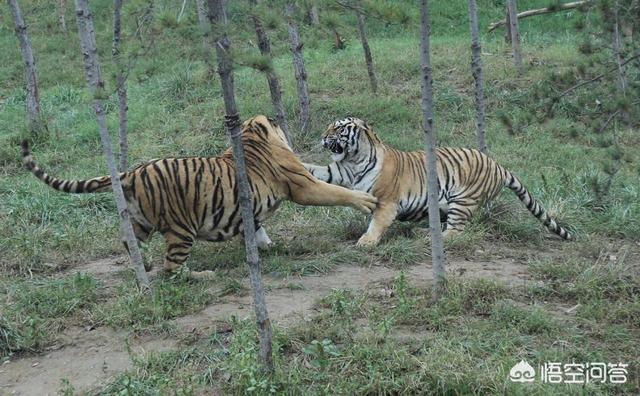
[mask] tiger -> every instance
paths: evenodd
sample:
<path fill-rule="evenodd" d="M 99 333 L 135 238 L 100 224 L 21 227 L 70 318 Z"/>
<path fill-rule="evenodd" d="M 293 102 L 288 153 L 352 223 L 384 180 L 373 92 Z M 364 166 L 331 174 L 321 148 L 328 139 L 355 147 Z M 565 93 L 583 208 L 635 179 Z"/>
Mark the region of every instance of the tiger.
<path fill-rule="evenodd" d="M 379 201 L 366 232 L 358 239 L 357 246 L 376 246 L 384 233 L 394 220 L 405 221 L 418 221 L 428 216 L 427 192 L 427 175 L 425 165 L 425 155 L 423 151 L 404 152 L 385 145 L 369 125 L 359 118 L 348 117 L 336 121 L 328 126 L 321 139 L 322 146 L 330 151 L 333 162 L 327 166 L 304 164 L 313 176 L 326 182 L 373 194 Z M 436 149 L 437 174 L 439 189 L 438 196 L 441 221 L 446 218 L 443 233 L 444 239 L 463 232 L 466 224 L 473 214 L 484 204 L 496 197 L 504 186 L 513 191 L 532 214 L 542 222 L 549 230 L 565 240 L 573 239 L 567 230 L 556 223 L 515 176 L 482 152 L 474 149 L 441 147 Z"/>
<path fill-rule="evenodd" d="M 164 260 L 164 270 L 170 272 L 178 270 L 188 258 L 192 246 L 196 240 L 225 241 L 242 232 L 243 228 L 240 210 L 236 166 L 230 148 L 218 157 L 193 157 L 154 159 L 119 175 L 137 242 L 146 242 L 156 231 L 163 235 L 166 245 Z M 354 191 L 318 180 L 307 171 L 289 145 L 283 131 L 272 119 L 259 115 L 242 123 L 241 139 L 244 149 L 247 173 L 251 191 L 257 243 L 263 249 L 272 244 L 262 224 L 279 206 L 282 201 L 289 200 L 301 205 L 332 206 L 348 206 L 367 214 L 375 209 L 377 199 L 368 193 Z M 24 165 L 39 179 L 54 189 L 68 193 L 99 193 L 111 191 L 113 183 L 108 175 L 85 180 L 64 180 L 48 175 L 33 161 L 26 139 L 21 146 Z M 152 270 L 152 263 L 145 263 L 146 271 Z M 125 249 L 129 251 L 126 241 L 122 238 Z"/>

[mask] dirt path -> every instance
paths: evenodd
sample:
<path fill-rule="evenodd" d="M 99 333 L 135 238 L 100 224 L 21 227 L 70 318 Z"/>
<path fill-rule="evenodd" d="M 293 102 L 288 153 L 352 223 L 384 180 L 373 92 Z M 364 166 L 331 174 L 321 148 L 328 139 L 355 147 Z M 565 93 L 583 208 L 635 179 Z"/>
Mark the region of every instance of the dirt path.
<path fill-rule="evenodd" d="M 112 377 L 134 367 L 125 346 L 125 340 L 128 339 L 135 355 L 142 355 L 150 351 L 170 350 L 178 347 L 178 341 L 171 339 L 131 339 L 128 331 L 117 331 L 107 328 L 100 328 L 89 331 L 82 328 L 71 328 L 64 333 L 60 349 L 29 357 L 22 357 L 0 366 L 0 395 L 54 395 L 60 387 L 62 379 L 67 379 L 79 391 L 88 390 L 105 383 Z M 299 277 L 275 278 L 267 275 L 264 279 L 268 305 L 272 322 L 279 326 L 286 327 L 297 321 L 312 316 L 314 303 L 335 289 L 347 288 L 357 290 L 376 288 L 382 283 L 391 280 L 400 271 L 382 266 L 365 267 L 351 266 L 341 266 L 329 274 Z M 227 296 L 222 302 L 208 306 L 198 313 L 178 318 L 172 321 L 181 332 L 205 336 L 219 323 L 235 315 L 242 319 L 252 314 L 251 297 Z M 448 263 L 449 276 L 460 276 L 464 278 L 489 277 L 514 285 L 522 284 L 529 279 L 526 265 L 510 259 L 480 262 L 456 261 Z M 74 268 L 73 272 L 88 272 L 102 281 L 106 288 L 114 287 L 121 279 L 117 274 L 124 268 L 115 257 L 96 261 Z M 426 264 L 405 269 L 408 279 L 414 284 L 424 284 L 432 279 L 431 266 Z"/>

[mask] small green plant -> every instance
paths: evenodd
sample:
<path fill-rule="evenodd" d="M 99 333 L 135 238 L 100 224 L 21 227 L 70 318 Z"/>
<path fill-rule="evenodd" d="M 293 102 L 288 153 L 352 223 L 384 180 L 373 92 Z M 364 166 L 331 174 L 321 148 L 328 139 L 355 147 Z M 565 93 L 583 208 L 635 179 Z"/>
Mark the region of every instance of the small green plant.
<path fill-rule="evenodd" d="M 339 289 L 333 289 L 329 295 L 324 298 L 324 302 L 328 304 L 330 308 L 333 315 L 341 317 L 347 316 L 350 310 L 351 293 L 349 290 Z"/>
<path fill-rule="evenodd" d="M 229 385 L 237 392 L 247 394 L 255 394 L 276 393 L 276 386 L 264 373 L 258 362 L 258 346 L 256 343 L 257 337 L 255 324 L 248 320 L 240 321 L 233 316 L 231 325 L 234 330 L 231 338 L 229 342 L 227 359 L 221 362 L 219 369 L 228 374 L 234 381 Z"/>
<path fill-rule="evenodd" d="M 417 300 L 411 296 L 413 290 L 408 283 L 405 272 L 401 271 L 394 279 L 393 288 L 395 297 L 398 301 L 396 310 L 399 315 L 403 316 L 408 314 L 415 308 Z"/>
<path fill-rule="evenodd" d="M 75 387 L 71 383 L 68 378 L 62 378 L 60 382 L 60 386 L 58 390 L 58 394 L 65 396 L 74 396 L 76 393 Z"/>
<path fill-rule="evenodd" d="M 314 367 L 322 369 L 325 369 L 329 366 L 331 358 L 340 356 L 340 352 L 330 339 L 323 339 L 322 341 L 314 340 L 308 346 L 303 349 L 304 353 L 310 357 L 310 364 Z"/>

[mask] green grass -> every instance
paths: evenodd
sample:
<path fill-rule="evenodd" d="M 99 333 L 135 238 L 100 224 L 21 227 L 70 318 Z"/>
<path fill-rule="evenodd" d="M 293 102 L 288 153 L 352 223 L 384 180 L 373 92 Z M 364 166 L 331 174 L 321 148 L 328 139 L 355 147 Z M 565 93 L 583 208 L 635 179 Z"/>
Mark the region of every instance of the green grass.
<path fill-rule="evenodd" d="M 95 279 L 86 274 L 79 273 L 62 279 L 46 279 L 34 281 L 22 280 L 11 282 L 4 280 L 0 283 L 3 299 L 0 303 L 0 355 L 4 357 L 20 351 L 37 351 L 53 342 L 57 333 L 66 327 L 67 322 L 70 317 L 76 315 L 87 315 L 90 310 L 94 308 L 97 301 L 97 290 L 99 286 Z"/>
<path fill-rule="evenodd" d="M 274 341 L 276 352 L 276 373 L 271 379 L 264 376 L 257 365 L 256 331 L 252 321 L 231 321 L 233 332 L 221 340 L 215 332 L 212 336 L 217 342 L 203 341 L 196 347 L 152 356 L 136 363 L 139 375 L 124 374 L 107 388 L 111 393 L 135 382 L 135 387 L 154 386 L 161 380 L 180 389 L 208 389 L 211 377 L 223 379 L 214 385 L 231 394 L 283 392 L 290 394 L 386 394 L 392 393 L 475 394 L 634 394 L 633 379 L 625 385 L 589 384 L 585 386 L 544 384 L 538 381 L 525 386 L 508 381 L 509 369 L 523 358 L 535 366 L 546 362 L 627 362 L 632 367 L 640 363 L 633 347 L 640 339 L 639 322 L 621 321 L 622 315 L 592 317 L 581 307 L 577 313 L 569 315 L 551 307 L 556 303 L 566 305 L 567 301 L 559 299 L 556 291 L 530 294 L 523 288 L 509 288 L 496 281 L 450 279 L 447 296 L 435 304 L 429 301 L 429 290 L 414 284 L 402 273 L 384 288 L 393 291 L 387 294 L 337 289 L 325 297 L 319 304 L 320 313 L 310 321 L 286 330 L 276 329 Z M 557 263 L 554 274 L 569 274 L 579 288 L 599 282 L 600 274 L 588 268 L 576 269 L 572 263 Z M 624 293 L 613 294 L 595 293 L 586 307 L 591 310 L 594 305 L 625 306 L 630 297 Z M 640 287 L 640 277 L 625 277 L 618 286 L 619 290 L 633 291 Z M 536 272 L 534 282 L 548 280 L 547 272 Z"/>
<path fill-rule="evenodd" d="M 101 307 L 98 314 L 98 319 L 105 324 L 115 328 L 130 328 L 135 331 L 146 331 L 156 329 L 160 331 L 171 330 L 167 326 L 170 319 L 196 312 L 215 300 L 215 296 L 210 293 L 207 283 L 203 281 L 190 281 L 187 277 L 185 272 L 171 277 L 156 278 L 152 285 L 152 291 L 144 294 L 139 293 L 134 279 L 129 279 L 124 283 L 118 286 L 114 299 Z"/>

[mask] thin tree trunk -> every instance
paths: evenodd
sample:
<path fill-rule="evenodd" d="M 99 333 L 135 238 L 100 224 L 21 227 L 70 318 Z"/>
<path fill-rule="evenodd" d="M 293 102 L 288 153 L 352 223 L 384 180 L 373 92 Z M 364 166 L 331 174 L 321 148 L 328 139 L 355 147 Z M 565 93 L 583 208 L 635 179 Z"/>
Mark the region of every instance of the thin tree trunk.
<path fill-rule="evenodd" d="M 46 128 L 41 117 L 36 69 L 36 65 L 31 45 L 27 33 L 27 27 L 22 17 L 20 8 L 16 0 L 6 0 L 10 7 L 16 35 L 18 39 L 25 67 L 26 97 L 26 104 L 28 127 L 29 131 L 33 134 L 41 134 Z"/>
<path fill-rule="evenodd" d="M 64 34 L 66 37 L 68 34 L 68 32 L 66 24 L 66 0 L 59 0 L 58 3 L 58 17 L 60 25 L 61 30 Z"/>
<path fill-rule="evenodd" d="M 119 145 L 120 149 L 119 160 L 119 168 L 120 172 L 126 172 L 128 165 L 127 121 L 127 94 L 123 67 L 119 48 L 121 37 L 121 16 L 122 0 L 114 0 L 113 34 L 112 51 L 112 56 L 117 68 L 116 81 L 118 99 L 119 113 Z"/>
<path fill-rule="evenodd" d="M 511 26 L 508 5 L 505 9 L 506 13 L 505 22 L 505 34 L 504 38 L 506 43 L 511 44 Z"/>
<path fill-rule="evenodd" d="M 620 7 L 619 0 L 615 0 L 613 14 L 614 17 L 612 33 L 612 45 L 613 53 L 617 70 L 617 81 L 616 85 L 618 93 L 621 97 L 626 97 L 627 87 L 627 79 L 625 70 L 622 66 L 623 62 L 621 54 L 621 27 L 619 15 Z M 621 117 L 626 123 L 630 119 L 627 110 L 621 109 Z"/>
<path fill-rule="evenodd" d="M 345 48 L 345 40 L 340 34 L 335 27 L 332 30 L 334 37 L 334 49 L 337 50 L 341 50 Z"/>
<path fill-rule="evenodd" d="M 258 17 L 252 12 L 252 18 L 254 23 L 259 49 L 262 55 L 268 58 L 270 66 L 266 71 L 266 75 L 270 91 L 272 101 L 276 115 L 276 120 L 281 127 L 291 147 L 293 147 L 293 142 L 286 116 L 282 99 L 282 92 L 278 77 L 273 68 L 272 56 L 269 39 Z M 253 5 L 257 4 L 257 0 L 250 0 Z"/>
<path fill-rule="evenodd" d="M 205 5 L 204 0 L 196 0 L 196 7 L 199 25 L 203 35 L 203 50 L 204 60 L 207 66 L 209 77 L 212 77 L 215 73 L 215 68 L 212 59 L 212 48 L 210 40 L 210 27 L 209 22 L 207 18 L 207 14 Z"/>
<path fill-rule="evenodd" d="M 312 4 L 309 10 L 309 18 L 311 22 L 311 24 L 317 26 L 320 24 L 318 8 L 316 4 Z"/>
<path fill-rule="evenodd" d="M 377 80 L 374 69 L 372 57 L 365 29 L 365 16 L 363 11 L 360 9 L 356 11 L 357 13 L 357 24 L 358 30 L 362 45 L 366 64 L 370 82 L 371 88 L 374 94 L 377 93 L 378 87 Z"/>
<path fill-rule="evenodd" d="M 130 220 L 129 213 L 116 165 L 107 128 L 103 106 L 98 94 L 104 88 L 99 65 L 92 16 L 89 9 L 88 0 L 75 0 L 76 12 L 76 18 L 80 40 L 81 49 L 84 62 L 86 78 L 90 92 L 94 96 L 93 103 L 104 155 L 106 160 L 112 184 L 112 188 L 121 220 L 121 228 L 133 264 L 140 289 L 144 291 L 150 288 L 149 280 L 145 271 L 141 254 Z"/>
<path fill-rule="evenodd" d="M 444 257 L 438 199 L 439 193 L 437 173 L 436 140 L 433 116 L 432 70 L 430 65 L 429 32 L 429 15 L 428 0 L 421 0 L 421 35 L 420 48 L 421 62 L 423 127 L 425 135 L 425 148 L 428 189 L 428 206 L 434 281 L 434 289 L 433 296 L 434 300 L 440 299 L 445 290 Z"/>
<path fill-rule="evenodd" d="M 618 92 L 621 96 L 625 96 L 627 88 L 627 83 L 625 71 L 622 66 L 621 47 L 620 22 L 619 17 L 619 0 L 615 0 L 614 5 L 614 21 L 612 35 L 612 45 L 615 61 L 617 68 L 617 86 Z"/>
<path fill-rule="evenodd" d="M 475 96 L 476 118 L 476 130 L 477 144 L 478 148 L 481 152 L 486 153 L 487 147 L 485 140 L 485 101 L 483 89 L 481 53 L 481 47 L 479 42 L 479 38 L 476 0 L 468 0 L 469 17 L 471 40 L 471 65 L 472 73 L 475 83 Z"/>
<path fill-rule="evenodd" d="M 183 1 L 180 12 L 179 13 L 177 17 L 177 23 L 179 23 L 181 19 L 184 12 L 187 1 L 188 0 L 183 0 Z"/>
<path fill-rule="evenodd" d="M 516 4 L 516 0 L 508 0 L 509 23 L 510 25 L 511 40 L 513 55 L 514 64 L 518 72 L 518 74 L 522 74 L 523 70 L 522 58 L 520 46 L 520 38 L 518 24 L 517 11 Z"/>
<path fill-rule="evenodd" d="M 292 3 L 286 3 L 285 16 L 287 19 L 290 44 L 290 49 L 292 53 L 294 70 L 297 83 L 297 87 L 299 102 L 299 112 L 300 127 L 301 131 L 305 132 L 309 124 L 310 114 L 310 102 L 307 84 L 307 77 L 302 54 L 302 48 L 303 44 L 301 44 L 297 25 L 294 19 L 294 7 Z"/>
<path fill-rule="evenodd" d="M 241 134 L 240 121 L 235 101 L 233 79 L 229 54 L 230 42 L 225 32 L 227 21 L 224 6 L 224 0 L 208 0 L 209 8 L 209 18 L 214 28 L 215 40 L 218 67 L 226 113 L 225 118 L 226 127 L 232 144 L 234 160 L 236 165 L 236 181 L 238 185 L 239 202 L 242 216 L 245 245 L 250 281 L 259 336 L 260 348 L 260 360 L 267 373 L 273 373 L 272 342 L 272 332 L 267 310 L 261 276 L 261 263 L 256 241 L 252 199 L 247 173 Z"/>

